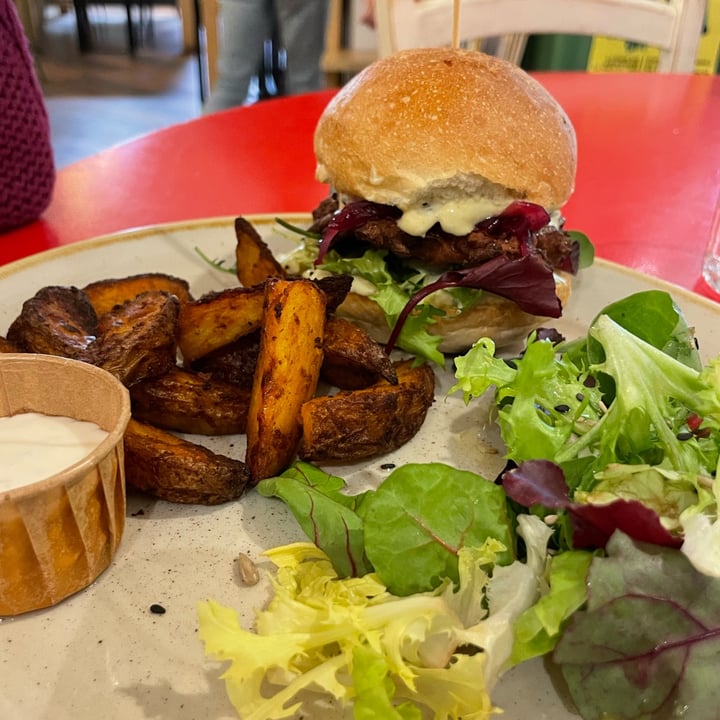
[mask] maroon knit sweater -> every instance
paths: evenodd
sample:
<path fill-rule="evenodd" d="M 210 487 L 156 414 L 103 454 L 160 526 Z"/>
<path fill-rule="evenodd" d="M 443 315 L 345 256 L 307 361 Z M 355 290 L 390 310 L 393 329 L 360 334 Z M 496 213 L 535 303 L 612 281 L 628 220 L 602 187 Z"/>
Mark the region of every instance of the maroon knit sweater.
<path fill-rule="evenodd" d="M 55 180 L 55 173 L 48 118 L 25 35 L 12 0 L 0 0 L 0 233 L 37 219 L 49 204 Z"/>

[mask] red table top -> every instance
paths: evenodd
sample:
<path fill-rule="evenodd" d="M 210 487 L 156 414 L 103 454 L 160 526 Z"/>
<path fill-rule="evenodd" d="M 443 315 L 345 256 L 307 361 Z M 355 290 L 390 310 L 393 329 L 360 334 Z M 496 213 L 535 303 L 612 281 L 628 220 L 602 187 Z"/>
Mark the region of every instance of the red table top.
<path fill-rule="evenodd" d="M 700 267 L 715 204 L 720 192 L 720 77 L 700 75 L 541 73 L 535 75 L 565 107 L 578 135 L 578 170 L 575 193 L 564 209 L 568 228 L 584 231 L 593 241 L 598 256 L 716 298 L 700 279 Z M 203 117 L 153 133 L 102 152 L 60 170 L 52 203 L 41 220 L 0 237 L 0 265 L 60 245 L 131 228 L 186 219 L 244 214 L 310 211 L 328 190 L 314 179 L 312 136 L 317 119 L 333 92 L 323 92 L 274 100 Z"/>

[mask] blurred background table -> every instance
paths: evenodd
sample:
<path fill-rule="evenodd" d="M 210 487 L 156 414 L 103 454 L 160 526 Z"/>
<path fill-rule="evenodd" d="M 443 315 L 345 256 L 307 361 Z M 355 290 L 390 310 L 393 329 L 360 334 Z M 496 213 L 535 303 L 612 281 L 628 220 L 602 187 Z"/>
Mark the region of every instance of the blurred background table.
<path fill-rule="evenodd" d="M 535 77 L 553 93 L 569 114 L 578 135 L 578 169 L 575 193 L 564 210 L 568 228 L 584 231 L 593 241 L 598 256 L 716 298 L 700 279 L 700 266 L 715 203 L 720 192 L 720 77 L 714 75 L 538 73 Z M 268 213 L 309 212 L 329 190 L 314 179 L 313 131 L 318 117 L 335 91 L 331 90 L 305 95 L 269 100 L 182 123 L 117 146 L 60 170 L 52 204 L 40 221 L 0 237 L 0 265 L 46 250 L 92 237 L 148 225 L 197 218 Z"/>

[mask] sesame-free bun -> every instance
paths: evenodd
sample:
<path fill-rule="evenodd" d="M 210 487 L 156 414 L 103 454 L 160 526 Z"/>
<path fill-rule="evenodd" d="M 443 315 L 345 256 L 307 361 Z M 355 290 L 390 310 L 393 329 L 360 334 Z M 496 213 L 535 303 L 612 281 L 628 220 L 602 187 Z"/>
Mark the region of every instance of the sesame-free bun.
<path fill-rule="evenodd" d="M 487 292 L 479 303 L 457 315 L 439 317 L 428 328 L 429 334 L 443 336 L 438 348 L 443 353 L 463 353 L 481 338 L 490 337 L 498 347 L 505 347 L 524 340 L 531 331 L 541 325 L 547 318 L 529 314 L 520 309 L 515 302 Z M 366 296 L 351 292 L 335 312 L 361 327 L 379 342 L 384 343 L 388 340 L 390 333 L 385 316 L 378 304 Z M 556 294 L 564 306 L 571 294 L 571 278 L 567 273 L 555 272 Z"/>
<path fill-rule="evenodd" d="M 572 193 L 576 169 L 576 141 L 573 126 L 555 99 L 536 81 L 513 64 L 479 52 L 447 48 L 427 48 L 402 51 L 373 63 L 344 86 L 327 106 L 316 127 L 314 142 L 318 180 L 329 183 L 344 200 L 362 199 L 402 209 L 404 219 L 410 215 L 420 216 L 420 225 L 398 225 L 409 234 L 421 235 L 437 220 L 449 234 L 462 235 L 487 216 L 497 214 L 514 200 L 528 200 L 550 211 L 561 208 Z M 523 312 L 513 301 L 486 292 L 477 304 L 458 315 L 439 316 L 427 331 L 443 337 L 439 349 L 447 353 L 463 352 L 481 337 L 491 337 L 499 347 L 519 341 L 546 319 Z M 380 342 L 386 341 L 390 332 L 382 310 L 370 297 L 351 292 L 337 311 L 364 328 Z M 556 293 L 564 306 L 570 294 L 569 276 L 556 272 Z M 457 222 L 460 215 L 467 229 L 455 230 L 445 222 Z"/>
<path fill-rule="evenodd" d="M 542 86 L 517 66 L 480 52 L 449 48 L 424 48 L 398 52 L 369 65 L 340 90 L 325 109 L 316 128 L 314 142 L 318 180 L 329 183 L 340 194 L 406 209 L 428 202 L 451 202 L 456 198 L 487 197 L 500 204 L 522 198 L 552 210 L 560 208 L 572 193 L 576 167 L 576 138 L 571 124 L 562 108 Z"/>

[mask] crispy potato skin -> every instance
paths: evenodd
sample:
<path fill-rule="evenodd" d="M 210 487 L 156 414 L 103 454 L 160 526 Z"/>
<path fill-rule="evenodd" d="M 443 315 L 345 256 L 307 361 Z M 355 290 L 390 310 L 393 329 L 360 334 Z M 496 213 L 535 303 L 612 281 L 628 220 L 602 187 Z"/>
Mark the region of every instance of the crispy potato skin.
<path fill-rule="evenodd" d="M 296 454 L 301 434 L 300 413 L 302 405 L 314 395 L 317 387 L 323 355 L 322 347 L 326 313 L 326 297 L 313 282 L 303 280 L 270 279 L 265 284 L 266 292 L 259 354 L 248 413 L 246 462 L 253 482 L 277 474 L 290 464 Z"/>
<path fill-rule="evenodd" d="M 176 296 L 160 291 L 148 291 L 104 314 L 100 319 L 97 339 L 93 347 L 92 362 L 115 375 L 127 386 L 149 378 L 161 376 L 176 366 L 177 352 L 177 327 L 179 311 L 179 302 Z"/>
<path fill-rule="evenodd" d="M 240 497 L 249 483 L 247 469 L 243 462 L 220 455 L 159 428 L 131 419 L 124 438 L 126 482 L 133 487 L 161 499 L 178 503 L 212 505 L 220 504 Z"/>
<path fill-rule="evenodd" d="M 329 314 L 326 319 L 323 347 L 323 361 L 320 374 L 324 381 L 341 389 L 356 389 L 368 386 L 376 382 L 382 377 L 392 384 L 398 383 L 394 365 L 381 346 L 365 332 L 349 321 Z M 194 370 L 210 373 L 216 378 L 248 387 L 252 385 L 255 367 L 258 359 L 260 342 L 260 330 L 243 337 L 196 360 L 191 366 Z"/>
<path fill-rule="evenodd" d="M 98 317 L 90 301 L 82 290 L 71 286 L 48 286 L 41 289 L 31 298 L 25 301 L 19 315 L 10 326 L 7 333 L 7 340 L 23 352 L 41 353 L 83 360 L 88 359 L 89 348 L 94 343 L 98 330 Z"/>
<path fill-rule="evenodd" d="M 184 279 L 162 273 L 146 273 L 120 278 L 113 278 L 103 279 L 89 284 L 83 288 L 98 316 L 110 311 L 117 305 L 121 305 L 148 291 L 160 291 L 176 296 L 181 303 L 193 301 L 189 287 L 189 283 Z"/>
<path fill-rule="evenodd" d="M 415 436 L 434 398 L 434 373 L 427 365 L 414 369 L 407 363 L 393 363 L 380 345 L 355 324 L 334 314 L 351 290 L 352 277 L 335 275 L 313 280 L 290 278 L 256 230 L 244 217 L 235 221 L 237 277 L 243 286 L 211 293 L 194 300 L 186 280 L 163 273 L 147 273 L 92 282 L 84 288 L 48 285 L 24 303 L 21 312 L 0 341 L 0 352 L 41 352 L 83 360 L 107 369 L 130 389 L 134 413 L 125 440 L 127 484 L 170 502 L 212 505 L 238 498 L 248 486 L 284 470 L 297 457 L 314 462 L 357 461 L 392 451 Z M 223 457 L 176 434 L 216 435 L 247 433 L 246 462 Z M 316 397 L 319 378 L 342 391 L 330 397 Z"/>
<path fill-rule="evenodd" d="M 244 218 L 240 217 L 235 219 L 236 249 L 236 272 L 239 282 L 247 288 L 261 283 L 271 277 L 285 277 L 286 273 L 283 267 L 276 259 L 268 246 L 251 223 Z"/>
<path fill-rule="evenodd" d="M 233 288 L 208 294 L 191 303 L 182 304 L 180 315 L 178 343 L 185 363 L 188 364 L 251 333 L 259 328 L 263 319 L 264 286 L 259 285 L 249 288 Z"/>
<path fill-rule="evenodd" d="M 260 330 L 258 329 L 249 334 L 198 359 L 190 365 L 192 370 L 211 374 L 214 378 L 249 388 L 252 386 L 260 345 Z"/>
<path fill-rule="evenodd" d="M 326 299 L 327 313 L 333 313 L 342 304 L 348 295 L 352 286 L 353 281 L 352 276 L 346 275 L 331 275 L 312 281 L 324 292 Z"/>
<path fill-rule="evenodd" d="M 138 420 L 162 428 L 191 434 L 214 435 L 241 434 L 245 432 L 250 395 L 250 387 L 243 387 L 220 380 L 207 373 L 197 373 L 176 367 L 163 375 L 134 384 L 130 389 L 133 416 Z"/>
<path fill-rule="evenodd" d="M 0 335 L 0 353 L 15 353 L 20 352 L 19 348 L 4 337 Z"/>
<path fill-rule="evenodd" d="M 340 392 L 332 396 L 316 397 L 303 404 L 301 412 L 303 430 L 299 453 L 302 459 L 316 462 L 339 461 L 353 462 L 390 452 L 408 442 L 419 430 L 434 399 L 435 377 L 432 368 L 426 364 L 413 368 L 409 361 L 396 364 L 398 384 L 392 385 L 383 380 L 368 388 L 352 391 Z"/>
<path fill-rule="evenodd" d="M 237 217 L 234 224 L 236 239 L 236 274 L 240 284 L 247 288 L 262 284 L 266 280 L 270 278 L 280 278 L 289 279 L 286 270 L 274 256 L 271 250 L 251 223 L 243 217 Z M 329 312 L 333 312 L 345 299 L 350 291 L 352 284 L 352 276 L 330 275 L 318 280 L 314 280 L 327 296 L 327 307 Z"/>
<path fill-rule="evenodd" d="M 182 303 L 180 315 L 178 343 L 186 364 L 191 364 L 200 358 L 228 345 L 260 328 L 263 318 L 263 308 L 265 293 L 265 283 L 248 287 L 232 288 L 206 295 L 191 303 Z M 350 289 L 352 278 L 344 276 L 322 278 L 319 282 L 309 281 L 324 292 L 328 309 L 336 307 L 343 301 Z"/>
<path fill-rule="evenodd" d="M 348 320 L 332 315 L 327 318 L 323 343 L 324 357 L 321 374 L 325 381 L 341 389 L 350 390 L 367 387 L 382 378 L 392 384 L 398 384 L 397 374 L 392 361 L 381 346 L 366 332 Z"/>

